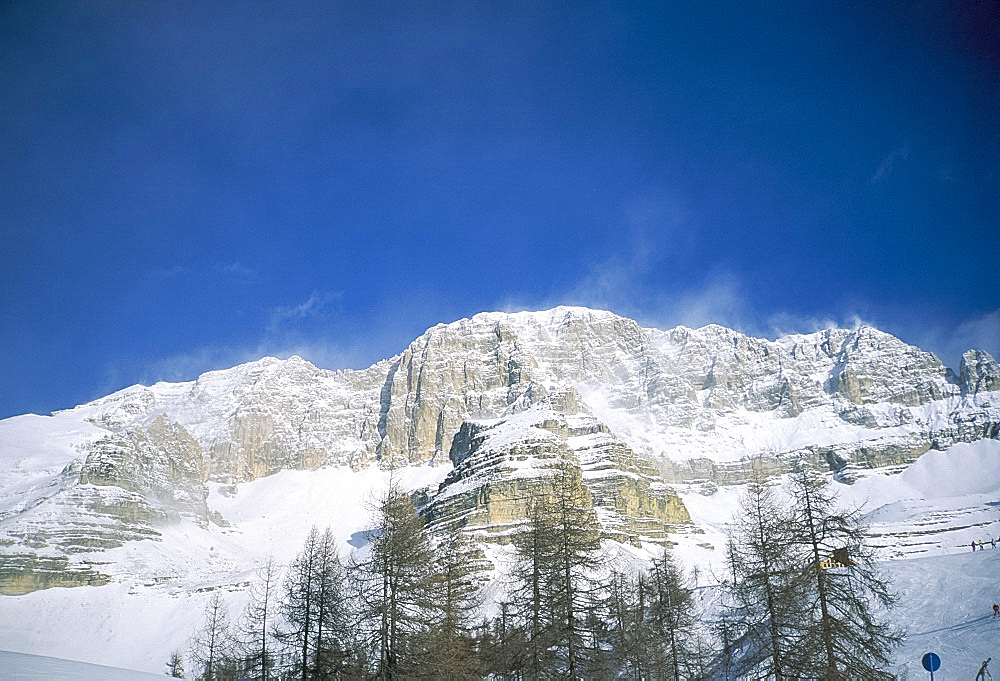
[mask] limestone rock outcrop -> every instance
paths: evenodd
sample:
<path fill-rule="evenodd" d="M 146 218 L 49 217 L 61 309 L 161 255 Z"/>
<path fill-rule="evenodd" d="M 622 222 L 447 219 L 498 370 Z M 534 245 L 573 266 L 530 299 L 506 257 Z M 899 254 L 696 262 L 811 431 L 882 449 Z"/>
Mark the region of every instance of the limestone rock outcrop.
<path fill-rule="evenodd" d="M 40 422 L 37 439 L 10 451 L 0 439 L 0 549 L 7 571 L 0 574 L 0 589 L 21 590 L 58 582 L 97 583 L 102 550 L 161 536 L 164 526 L 181 518 L 224 523 L 206 504 L 208 483 L 238 484 L 289 469 L 396 467 L 420 462 L 454 467 L 446 482 L 422 504 L 438 528 L 502 541 L 511 524 L 523 521 L 526 500 L 544 491 L 553 473 L 576 475 L 608 538 L 626 542 L 669 541 L 664 534 L 688 520 L 671 484 L 714 486 L 745 482 L 752 467 L 777 475 L 804 462 L 850 481 L 878 468 L 899 470 L 929 450 L 1000 435 L 1000 366 L 981 349 L 966 352 L 956 375 L 932 355 L 874 328 L 833 329 L 766 340 L 721 327 L 653 329 L 608 312 L 563 306 L 541 312 L 487 313 L 430 328 L 398 355 L 361 370 L 325 371 L 300 358 L 269 358 L 205 374 L 192 381 L 130 387 L 52 418 L 74 421 L 68 450 L 50 442 Z M 28 475 L 32 460 L 49 456 L 51 446 L 61 464 L 43 475 Z"/>
<path fill-rule="evenodd" d="M 734 470 L 753 457 L 784 459 L 807 446 L 836 451 L 835 466 L 846 466 L 858 452 L 861 461 L 877 461 L 868 454 L 890 440 L 915 436 L 929 448 L 987 436 L 1000 422 L 1000 410 L 986 396 L 1000 390 L 1000 368 L 984 351 L 967 352 L 957 376 L 932 355 L 874 328 L 834 329 L 765 341 L 716 325 L 695 329 L 651 330 L 612 313 L 578 308 L 556 308 L 545 312 L 487 313 L 430 328 L 399 355 L 360 371 L 325 371 L 297 357 L 284 361 L 268 358 L 224 371 L 210 372 L 189 383 L 130 388 L 98 401 L 94 422 L 113 432 L 163 415 L 186 430 L 201 448 L 206 479 L 238 483 L 290 468 L 348 465 L 356 469 L 377 462 L 386 468 L 426 461 L 445 462 L 464 421 L 497 418 L 540 404 L 552 392 L 572 388 L 577 399 L 636 452 L 677 476 L 690 467 L 707 470 L 699 461 L 711 461 L 716 468 Z M 817 434 L 813 440 L 793 436 L 804 431 Z M 972 403 L 962 397 L 984 397 Z"/>
<path fill-rule="evenodd" d="M 556 495 L 555 485 L 565 485 L 567 477 L 579 489 L 572 495 L 595 512 L 604 537 L 638 545 L 644 542 L 664 542 L 672 528 L 691 520 L 678 496 L 665 485 L 654 466 L 638 457 L 603 424 L 586 413 L 566 413 L 552 408 L 552 400 L 545 404 L 498 420 L 464 423 L 450 454 L 455 467 L 423 509 L 432 530 L 441 533 L 465 533 L 489 541 L 505 542 L 512 529 L 527 520 L 532 499 Z M 565 406 L 565 399 L 554 401 Z"/>
<path fill-rule="evenodd" d="M 1000 366 L 989 353 L 979 350 L 969 350 L 963 354 L 960 365 L 959 383 L 964 395 L 975 395 L 983 392 L 1000 391 Z"/>

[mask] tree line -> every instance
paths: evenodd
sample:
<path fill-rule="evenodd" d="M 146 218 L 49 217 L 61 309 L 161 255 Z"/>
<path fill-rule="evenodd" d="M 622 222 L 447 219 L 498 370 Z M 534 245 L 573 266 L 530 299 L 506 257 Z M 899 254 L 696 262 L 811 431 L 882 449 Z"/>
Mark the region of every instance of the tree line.
<path fill-rule="evenodd" d="M 311 529 L 298 556 L 282 571 L 270 560 L 259 571 L 243 614 L 232 620 L 221 595 L 213 595 L 188 652 L 195 678 L 216 681 L 243 679 L 294 679 L 463 680 L 608 679 L 653 680 L 765 678 L 866 679 L 890 678 L 891 654 L 902 638 L 887 617 L 895 599 L 865 542 L 866 530 L 857 513 L 840 511 L 826 478 L 805 469 L 790 476 L 791 508 L 779 504 L 774 488 L 761 478 L 748 485 L 726 543 L 726 574 L 718 587 L 696 588 L 693 579 L 667 547 L 647 564 L 615 567 L 600 540 L 600 526 L 576 470 L 558 469 L 550 491 L 530 499 L 526 522 L 512 535 L 506 576 L 490 587 L 474 568 L 477 549 L 463 539 L 439 540 L 428 532 L 409 495 L 392 486 L 378 502 L 365 547 L 342 559 L 330 530 Z M 175 652 L 167 668 L 181 672 L 180 654 Z"/>

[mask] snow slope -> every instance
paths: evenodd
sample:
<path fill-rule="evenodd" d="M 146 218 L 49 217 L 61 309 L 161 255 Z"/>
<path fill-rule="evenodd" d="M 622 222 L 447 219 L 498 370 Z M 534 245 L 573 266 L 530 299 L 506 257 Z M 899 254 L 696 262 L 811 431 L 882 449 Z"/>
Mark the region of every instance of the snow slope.
<path fill-rule="evenodd" d="M 19 652 L 51 656 L 159 673 L 172 650 L 186 651 L 189 636 L 200 623 L 204 605 L 214 589 L 222 589 L 234 615 L 242 608 L 255 566 L 269 554 L 285 564 L 297 553 L 310 525 L 330 526 L 344 553 L 364 543 L 363 531 L 368 521 L 365 502 L 376 498 L 389 482 L 390 474 L 373 467 L 356 473 L 346 468 L 330 468 L 312 472 L 288 471 L 237 486 L 212 485 L 210 503 L 234 524 L 228 528 L 183 521 L 167 529 L 162 541 L 130 542 L 114 556 L 138 575 L 153 569 L 166 577 L 138 582 L 121 573 L 117 582 L 103 586 L 40 590 L 23 596 L 0 598 L 0 647 Z M 911 631 L 896 661 L 913 676 L 920 674 L 919 657 L 930 650 L 942 656 L 943 666 L 936 679 L 970 679 L 986 655 L 1000 660 L 1000 620 L 989 620 L 990 604 L 1000 600 L 1000 549 L 970 552 L 968 541 L 1000 536 L 1000 442 L 991 439 L 925 455 L 901 475 L 873 475 L 851 486 L 837 484 L 846 505 L 866 504 L 875 530 L 900 536 L 920 528 L 928 513 L 954 517 L 954 524 L 925 538 L 934 544 L 898 556 L 887 546 L 884 567 L 902 597 L 895 615 Z M 699 530 L 678 535 L 677 555 L 690 567 L 699 566 L 699 584 L 709 586 L 720 565 L 725 526 L 738 506 L 739 487 L 724 487 L 708 497 L 689 490 L 683 497 Z M 408 490 L 437 484 L 449 470 L 443 467 L 415 466 L 391 475 Z M 987 510 L 980 524 L 967 526 L 958 511 L 977 506 Z"/>
<path fill-rule="evenodd" d="M 134 386 L 86 405 L 45 417 L 28 415 L 0 421 L 0 567 L 18 575 L 17 559 L 64 558 L 70 570 L 84 567 L 111 581 L 103 586 L 46 589 L 21 596 L 0 596 L 0 648 L 158 672 L 172 650 L 184 650 L 211 593 L 221 590 L 237 616 L 257 566 L 269 556 L 284 564 L 293 559 L 311 525 L 330 528 L 345 553 L 364 544 L 370 508 L 391 478 L 372 463 L 406 466 L 392 474 L 405 489 L 435 488 L 452 469 L 446 455 L 462 423 L 506 420 L 489 446 L 502 447 L 546 434 L 529 423 L 547 403 L 566 402 L 552 421 L 588 413 L 606 426 L 567 442 L 591 454 L 614 437 L 657 463 L 683 500 L 694 522 L 672 537 L 679 555 L 708 589 L 719 569 L 727 524 L 736 510 L 747 457 L 768 459 L 776 473 L 801 460 L 838 469 L 843 503 L 864 509 L 887 569 L 906 593 L 898 616 L 919 625 L 913 646 L 936 644 L 956 656 L 981 654 L 962 627 L 973 611 L 952 618 L 963 602 L 995 601 L 996 559 L 988 552 L 972 554 L 968 543 L 1000 536 L 1000 367 L 984 353 L 967 353 L 957 376 L 929 354 L 874 329 L 832 330 L 765 341 L 716 326 L 658 331 L 609 313 L 574 307 L 539 312 L 487 313 L 430 329 L 400 354 L 362 371 L 327 372 L 299 359 L 265 359 L 205 375 L 187 383 Z M 942 612 L 920 589 L 929 584 L 940 587 Z M 622 556 L 648 556 L 647 550 L 621 547 Z M 585 471 L 588 480 L 610 474 L 601 467 Z M 514 473 L 537 475 L 526 464 Z"/>
<path fill-rule="evenodd" d="M 168 677 L 158 674 L 150 674 L 133 670 L 117 668 L 49 657 L 4 651 L 0 650 L 0 679 L 7 681 L 49 681 L 56 679 L 63 681 L 92 681 L 97 678 L 106 681 L 142 681 L 146 679 L 163 679 Z"/>

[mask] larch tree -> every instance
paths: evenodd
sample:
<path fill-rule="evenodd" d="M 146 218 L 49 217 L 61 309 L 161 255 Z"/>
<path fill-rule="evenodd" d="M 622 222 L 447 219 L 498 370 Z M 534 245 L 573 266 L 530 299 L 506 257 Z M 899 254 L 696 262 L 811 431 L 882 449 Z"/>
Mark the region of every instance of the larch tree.
<path fill-rule="evenodd" d="M 271 647 L 276 621 L 274 614 L 278 605 L 279 577 L 280 570 L 271 556 L 259 567 L 250 590 L 250 598 L 243 612 L 240 625 L 243 669 L 247 673 L 264 681 L 269 680 L 274 664 L 274 651 Z"/>
<path fill-rule="evenodd" d="M 481 627 L 479 654 L 483 664 L 485 676 L 502 681 L 516 681 L 523 678 L 521 671 L 525 666 L 525 652 L 527 645 L 524 628 L 520 624 L 514 604 L 511 600 L 502 599 L 496 603 L 498 611 L 493 619 L 485 621 Z"/>
<path fill-rule="evenodd" d="M 680 567 L 668 549 L 664 548 L 652 561 L 645 581 L 647 609 L 646 622 L 657 638 L 650 647 L 654 650 L 654 662 L 657 669 L 667 671 L 667 678 L 680 681 L 698 657 L 693 645 L 696 620 L 692 591 Z"/>
<path fill-rule="evenodd" d="M 650 677 L 650 671 L 655 664 L 651 656 L 651 643 L 652 633 L 646 621 L 646 600 L 647 590 L 645 573 L 641 571 L 635 573 L 614 571 L 610 575 L 608 588 L 606 592 L 605 608 L 609 624 L 607 641 L 613 653 L 615 663 L 620 671 L 620 678 L 636 681 Z"/>
<path fill-rule="evenodd" d="M 563 464 L 554 472 L 551 494 L 535 499 L 529 508 L 527 528 L 512 539 L 519 557 L 514 571 L 515 590 L 524 606 L 522 617 L 528 640 L 526 670 L 531 678 L 538 678 L 544 668 L 555 668 L 570 678 L 578 678 L 584 674 L 589 650 L 593 650 L 593 604 L 598 600 L 596 576 L 601 567 L 600 537 L 599 526 L 588 492 L 581 483 L 579 468 Z"/>
<path fill-rule="evenodd" d="M 528 505 L 526 527 L 511 538 L 515 549 L 515 560 L 510 573 L 511 584 L 509 588 L 519 635 L 524 644 L 523 653 L 513 660 L 513 670 L 523 674 L 529 679 L 539 679 L 551 665 L 550 648 L 554 643 L 554 628 L 553 613 L 547 601 L 547 595 L 554 578 L 552 574 L 555 568 L 555 531 L 547 503 L 541 499 L 533 499 Z M 510 628 L 505 626 L 505 638 L 513 637 Z"/>
<path fill-rule="evenodd" d="M 805 634 L 799 645 L 796 657 L 800 673 L 835 681 L 853 678 L 883 678 L 887 676 L 892 652 L 901 642 L 902 634 L 885 619 L 880 619 L 896 601 L 887 580 L 878 571 L 873 553 L 866 541 L 868 531 L 857 510 L 843 511 L 838 508 L 836 494 L 825 475 L 802 467 L 790 477 L 789 483 L 793 501 L 794 540 L 804 556 L 805 612 L 808 617 Z"/>
<path fill-rule="evenodd" d="M 321 536 L 315 526 L 310 531 L 300 552 L 288 567 L 283 587 L 283 598 L 279 607 L 284 622 L 278 637 L 293 650 L 295 674 L 302 679 L 335 677 L 340 674 L 349 655 L 347 640 L 347 610 L 343 585 L 343 570 L 332 534 L 328 527 Z"/>
<path fill-rule="evenodd" d="M 777 501 L 771 488 L 759 474 L 748 486 L 740 502 L 740 509 L 731 526 L 727 550 L 727 562 L 733 577 L 731 592 L 734 605 L 733 618 L 741 622 L 744 634 L 738 644 L 740 651 L 740 672 L 772 676 L 778 681 L 792 673 L 794 655 L 802 636 L 803 597 L 801 576 L 804 562 L 795 542 L 791 519 Z"/>
<path fill-rule="evenodd" d="M 561 467 L 556 482 L 555 493 L 548 510 L 553 516 L 553 523 L 555 531 L 553 580 L 549 587 L 547 599 L 555 614 L 555 643 L 562 654 L 565 673 L 572 679 L 580 678 L 586 661 L 587 640 L 593 633 L 588 624 L 588 617 L 593 603 L 598 597 L 599 584 L 596 577 L 602 565 L 599 525 L 588 492 L 581 482 L 579 468 Z"/>
<path fill-rule="evenodd" d="M 422 642 L 420 678 L 450 681 L 469 681 L 483 677 L 473 629 L 473 621 L 482 602 L 479 579 L 470 567 L 476 562 L 475 551 L 460 536 L 438 545 L 434 579 L 436 611 L 431 613 L 432 625 L 429 631 L 418 638 Z"/>
<path fill-rule="evenodd" d="M 167 673 L 170 677 L 177 678 L 184 678 L 183 656 L 179 650 L 175 650 L 171 654 L 166 665 L 167 669 Z"/>
<path fill-rule="evenodd" d="M 218 592 L 214 592 L 205 607 L 203 626 L 194 635 L 190 643 L 190 656 L 192 661 L 200 670 L 199 677 L 207 681 L 216 681 L 222 678 L 222 671 L 231 652 L 232 642 L 228 610 L 225 602 Z"/>
<path fill-rule="evenodd" d="M 358 616 L 374 665 L 376 678 L 386 681 L 403 678 L 415 672 L 419 664 L 419 655 L 415 654 L 415 639 L 426 631 L 437 610 L 435 576 L 434 548 L 424 529 L 424 520 L 418 515 L 410 497 L 392 484 L 379 503 L 369 532 L 370 542 L 365 551 L 352 557 L 348 570 L 354 593 Z"/>

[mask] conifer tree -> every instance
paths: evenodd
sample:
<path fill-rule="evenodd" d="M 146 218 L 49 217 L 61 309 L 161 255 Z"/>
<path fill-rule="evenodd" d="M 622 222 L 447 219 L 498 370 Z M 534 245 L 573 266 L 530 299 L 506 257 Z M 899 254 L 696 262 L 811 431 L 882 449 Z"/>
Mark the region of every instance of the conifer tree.
<path fill-rule="evenodd" d="M 803 561 L 793 537 L 791 519 L 776 501 L 772 490 L 758 474 L 741 497 L 740 510 L 731 527 L 727 550 L 727 559 L 733 578 L 731 589 L 735 605 L 733 617 L 742 623 L 744 632 L 741 642 L 740 672 L 772 676 L 779 681 L 792 672 L 794 658 L 793 653 L 800 644 L 803 612 L 802 573 Z"/>
<path fill-rule="evenodd" d="M 279 609 L 284 621 L 279 638 L 293 649 L 295 674 L 301 679 L 333 677 L 340 673 L 349 654 L 347 648 L 347 613 L 343 583 L 343 571 L 333 537 L 328 527 L 321 536 L 315 526 L 310 530 L 301 551 L 290 565 L 286 575 L 283 590 L 284 596 Z"/>
<path fill-rule="evenodd" d="M 347 602 L 344 569 L 331 530 L 327 527 L 320 539 L 318 554 L 318 580 L 316 584 L 316 597 L 314 601 L 316 609 L 315 624 L 316 630 L 314 650 L 314 664 L 313 673 L 316 678 L 327 678 L 342 672 L 349 657 L 352 637 L 349 631 L 349 619 L 350 613 Z"/>
<path fill-rule="evenodd" d="M 511 572 L 512 584 L 510 588 L 520 634 L 524 641 L 525 647 L 514 668 L 524 673 L 528 679 L 539 679 L 551 665 L 549 649 L 554 643 L 554 628 L 553 613 L 546 598 L 554 579 L 553 574 L 555 563 L 555 529 L 548 508 L 547 500 L 539 498 L 530 502 L 527 509 L 527 523 L 525 529 L 513 536 L 512 541 L 516 551 L 516 559 Z"/>
<path fill-rule="evenodd" d="M 879 618 L 878 612 L 892 606 L 895 598 L 886 580 L 879 574 L 872 551 L 866 545 L 867 531 L 857 510 L 844 512 L 837 508 L 836 495 L 826 477 L 803 467 L 790 477 L 790 490 L 794 499 L 793 514 L 795 541 L 804 557 L 805 609 L 808 619 L 803 637 L 798 646 L 796 657 L 800 673 L 835 681 L 851 678 L 878 678 L 886 676 L 892 651 L 901 641 L 901 634 L 886 621 Z"/>
<path fill-rule="evenodd" d="M 562 465 L 554 474 L 551 494 L 535 499 L 529 507 L 527 528 L 512 539 L 519 557 L 514 570 L 515 592 L 524 606 L 521 617 L 527 638 L 525 670 L 530 678 L 539 678 L 545 669 L 554 667 L 570 678 L 578 678 L 584 671 L 589 649 L 593 649 L 593 607 L 598 597 L 595 577 L 600 567 L 600 542 L 599 527 L 587 490 L 581 483 L 579 468 Z"/>
<path fill-rule="evenodd" d="M 435 595 L 434 599 L 435 609 L 430 630 L 419 639 L 422 644 L 421 678 L 454 681 L 477 679 L 482 677 L 481 666 L 472 627 L 473 619 L 481 603 L 479 583 L 470 566 L 473 562 L 473 551 L 460 536 L 437 547 L 439 555 L 436 561 L 434 578 Z"/>
<path fill-rule="evenodd" d="M 168 675 L 174 678 L 183 678 L 184 676 L 183 658 L 179 650 L 176 650 L 171 653 L 166 666 Z"/>
<path fill-rule="evenodd" d="M 610 627 L 607 640 L 614 654 L 615 663 L 621 674 L 621 678 L 637 681 L 651 678 L 655 663 L 653 652 L 653 632 L 647 620 L 647 601 L 648 589 L 645 572 L 639 571 L 635 573 L 611 572 L 606 600 L 606 610 Z"/>
<path fill-rule="evenodd" d="M 498 613 L 492 620 L 487 620 L 481 628 L 480 643 L 480 656 L 485 674 L 492 678 L 504 681 L 513 681 L 523 678 L 521 671 L 526 666 L 524 653 L 527 648 L 524 628 L 520 626 L 519 620 L 512 602 L 508 600 L 502 600 L 497 603 Z"/>
<path fill-rule="evenodd" d="M 569 678 L 579 678 L 585 661 L 588 635 L 593 633 L 587 621 L 591 606 L 598 597 L 596 575 L 601 566 L 599 525 L 587 489 L 581 484 L 579 468 L 562 467 L 559 472 L 555 492 L 548 510 L 553 516 L 553 525 L 555 530 L 553 578 L 547 593 L 547 600 L 554 612 L 555 642 L 561 654 L 565 671 Z"/>
<path fill-rule="evenodd" d="M 192 661 L 200 670 L 199 678 L 209 681 L 216 681 L 223 678 L 221 673 L 230 654 L 232 645 L 228 609 L 219 592 L 214 592 L 206 605 L 203 624 L 193 637 L 190 644 L 190 655 Z"/>
<path fill-rule="evenodd" d="M 426 631 L 435 611 L 434 554 L 432 545 L 424 529 L 424 521 L 417 513 L 409 496 L 392 484 L 379 504 L 369 534 L 371 542 L 363 554 L 352 556 L 349 572 L 355 593 L 358 615 L 366 643 L 372 654 L 376 678 L 386 681 L 403 678 L 415 672 L 420 661 L 414 649 L 418 635 Z"/>
<path fill-rule="evenodd" d="M 251 676 L 266 681 L 271 678 L 271 674 L 274 664 L 274 651 L 271 646 L 275 624 L 274 614 L 277 604 L 279 569 L 273 558 L 269 556 L 264 564 L 259 567 L 250 591 L 250 598 L 243 612 L 240 625 L 243 670 Z"/>
<path fill-rule="evenodd" d="M 694 641 L 694 627 L 696 620 L 691 589 L 670 551 L 666 547 L 652 561 L 645 584 L 648 593 L 647 622 L 658 639 L 651 646 L 654 650 L 654 664 L 659 670 L 667 672 L 666 677 L 678 681 L 682 678 L 682 672 L 696 663 L 697 653 L 689 644 Z"/>
<path fill-rule="evenodd" d="M 315 586 L 317 579 L 317 554 L 319 539 L 315 524 L 311 529 L 300 552 L 288 567 L 283 588 L 284 597 L 279 608 L 286 625 L 279 631 L 279 638 L 296 653 L 296 669 L 298 677 L 304 680 L 308 678 L 310 645 L 315 608 L 312 600 L 316 591 Z"/>

